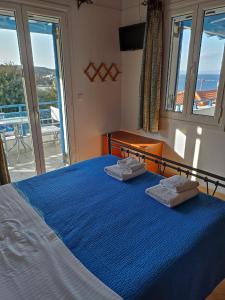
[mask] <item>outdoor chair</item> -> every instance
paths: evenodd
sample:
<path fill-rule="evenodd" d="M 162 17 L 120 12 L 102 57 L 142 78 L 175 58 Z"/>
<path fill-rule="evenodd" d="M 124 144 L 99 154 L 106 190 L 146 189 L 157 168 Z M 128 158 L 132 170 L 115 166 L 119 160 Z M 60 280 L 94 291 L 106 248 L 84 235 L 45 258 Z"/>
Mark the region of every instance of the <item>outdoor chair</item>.
<path fill-rule="evenodd" d="M 49 124 L 43 124 L 41 128 L 42 134 L 43 136 L 48 135 L 53 135 L 53 141 L 57 141 L 59 139 L 60 129 L 60 120 L 59 109 L 55 107 L 51 106 L 50 109 L 51 113 L 51 117 L 50 122 Z"/>

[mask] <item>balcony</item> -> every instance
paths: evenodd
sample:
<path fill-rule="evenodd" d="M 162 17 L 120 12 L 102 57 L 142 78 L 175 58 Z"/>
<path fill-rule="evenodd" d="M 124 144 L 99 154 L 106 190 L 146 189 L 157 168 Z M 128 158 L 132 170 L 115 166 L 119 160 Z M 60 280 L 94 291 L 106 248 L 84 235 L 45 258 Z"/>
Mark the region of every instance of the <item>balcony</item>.
<path fill-rule="evenodd" d="M 0 105 L 0 133 L 3 141 L 8 163 L 11 180 L 16 181 L 22 180 L 36 175 L 36 168 L 33 150 L 32 136 L 31 135 L 28 116 L 25 104 L 16 104 L 14 105 Z M 64 139 L 61 135 L 60 122 L 58 118 L 54 117 L 54 113 L 57 114 L 58 101 L 44 101 L 39 103 L 39 108 L 41 128 L 45 160 L 46 168 L 47 171 L 51 171 L 65 166 L 66 162 L 65 163 L 66 157 L 64 147 Z"/>

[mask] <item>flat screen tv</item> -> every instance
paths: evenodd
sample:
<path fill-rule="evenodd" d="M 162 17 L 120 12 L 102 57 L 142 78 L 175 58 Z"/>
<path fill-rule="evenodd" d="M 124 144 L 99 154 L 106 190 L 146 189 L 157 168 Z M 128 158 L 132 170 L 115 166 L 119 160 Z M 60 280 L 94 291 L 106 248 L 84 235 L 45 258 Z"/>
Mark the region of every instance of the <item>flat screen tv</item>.
<path fill-rule="evenodd" d="M 121 51 L 136 50 L 143 49 L 144 38 L 145 30 L 145 23 L 140 23 L 134 25 L 122 27 L 119 28 L 120 45 L 120 49 Z"/>

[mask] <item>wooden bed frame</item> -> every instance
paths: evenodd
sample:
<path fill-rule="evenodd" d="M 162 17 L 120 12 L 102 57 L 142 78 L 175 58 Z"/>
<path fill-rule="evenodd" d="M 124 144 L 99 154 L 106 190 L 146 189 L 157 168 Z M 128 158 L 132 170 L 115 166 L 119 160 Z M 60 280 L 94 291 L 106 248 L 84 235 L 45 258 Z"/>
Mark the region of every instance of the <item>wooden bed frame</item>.
<path fill-rule="evenodd" d="M 107 133 L 108 147 L 108 153 L 112 155 L 112 150 L 115 149 L 119 150 L 127 156 L 132 155 L 136 156 L 139 160 L 141 159 L 150 161 L 158 165 L 159 173 L 164 175 L 167 168 L 174 170 L 179 174 L 185 174 L 187 177 L 192 176 L 197 178 L 205 182 L 206 186 L 206 191 L 209 196 L 210 190 L 209 186 L 210 184 L 214 186 L 212 193 L 213 197 L 217 191 L 218 187 L 225 188 L 225 177 L 220 176 L 188 165 L 174 161 L 170 159 L 147 152 L 144 150 L 126 144 L 113 138 L 113 133 Z"/>

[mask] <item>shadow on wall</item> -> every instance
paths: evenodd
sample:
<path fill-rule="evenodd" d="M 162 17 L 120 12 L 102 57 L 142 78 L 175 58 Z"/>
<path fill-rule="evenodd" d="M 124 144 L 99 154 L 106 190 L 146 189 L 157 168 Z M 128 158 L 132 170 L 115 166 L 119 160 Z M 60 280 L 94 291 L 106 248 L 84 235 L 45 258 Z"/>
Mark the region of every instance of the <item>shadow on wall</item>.
<path fill-rule="evenodd" d="M 192 161 L 188 162 L 193 166 L 191 167 L 197 168 L 198 166 L 200 152 L 201 144 L 202 129 L 201 127 L 197 127 L 196 134 L 194 133 L 191 135 L 194 136 L 194 141 L 193 138 L 189 140 L 186 134 L 179 129 L 175 129 L 174 136 L 174 146 L 173 148 L 175 153 L 179 155 L 182 159 L 186 160 L 185 154 L 189 150 L 191 154 L 192 153 L 193 153 L 193 157 Z M 189 148 L 188 150 L 187 148 L 188 146 Z"/>
<path fill-rule="evenodd" d="M 161 118 L 160 123 L 160 132 L 157 134 L 153 134 L 147 133 L 142 130 L 129 131 L 144 136 L 160 140 L 164 142 L 163 157 L 203 170 L 225 177 L 225 167 L 224 152 L 220 150 L 225 148 L 224 132 L 207 128 L 202 128 L 202 127 L 177 120 L 173 120 L 166 118 Z M 175 171 L 167 168 L 164 174 L 170 175 L 174 174 Z M 205 191 L 205 183 L 200 181 L 200 182 L 203 187 L 203 191 Z M 225 194 L 225 189 L 218 189 L 219 192 Z M 209 188 L 213 190 L 215 187 L 210 185 Z M 192 177 L 192 181 L 197 178 Z"/>
<path fill-rule="evenodd" d="M 199 160 L 202 156 L 202 139 L 203 131 L 202 127 L 190 126 L 191 127 L 184 126 L 178 121 L 173 121 L 167 118 L 160 120 L 160 132 L 157 134 L 153 134 L 147 133 L 142 130 L 138 130 L 138 134 L 164 141 L 163 156 L 170 159 L 174 160 L 178 162 L 186 164 L 195 168 L 199 168 Z M 202 159 L 200 168 L 205 168 L 202 165 Z M 207 138 L 205 137 L 205 145 L 207 142 Z"/>
<path fill-rule="evenodd" d="M 203 131 L 204 130 L 200 127 L 196 127 L 196 133 L 194 128 L 190 131 L 183 130 L 179 128 L 174 128 L 171 133 L 171 137 L 168 141 L 168 142 L 169 143 L 165 142 L 164 155 L 167 157 L 180 162 L 185 163 L 195 168 L 198 168 L 201 148 L 201 139 Z"/>
<path fill-rule="evenodd" d="M 224 155 L 222 149 L 225 149 L 225 145 L 224 132 L 222 131 L 196 125 L 178 120 L 166 118 L 161 118 L 160 123 L 160 132 L 156 134 L 147 133 L 142 130 L 130 131 L 147 137 L 160 140 L 164 142 L 163 156 L 170 159 L 210 172 L 223 176 L 225 176 L 225 164 Z"/>
<path fill-rule="evenodd" d="M 179 128 L 173 128 L 173 143 L 171 144 L 165 143 L 164 152 L 164 156 L 166 157 L 193 167 L 194 168 L 204 170 L 219 175 L 224 176 L 224 173 L 220 171 L 224 169 L 223 162 L 218 169 L 214 164 L 216 155 L 216 151 L 219 147 L 214 148 L 213 152 L 209 147 L 210 143 L 208 139 L 208 135 L 207 130 L 203 130 L 202 126 L 194 126 L 188 132 L 188 134 L 183 131 Z M 198 179 L 194 176 L 191 177 L 192 180 L 198 180 L 200 183 L 200 190 L 206 193 L 207 187 L 206 183 L 202 180 Z M 215 195 L 219 198 L 224 199 L 225 189 L 219 187 Z M 167 175 L 171 175 L 177 173 L 173 170 L 168 169 L 166 173 Z M 210 194 L 215 189 L 215 185 L 209 184 Z M 216 145 L 210 145 L 213 147 Z M 194 170 L 192 174 L 195 174 Z"/>

